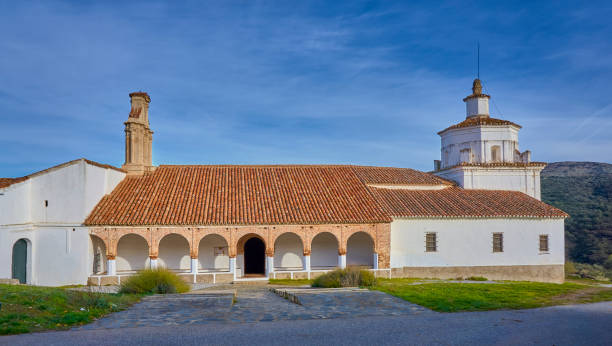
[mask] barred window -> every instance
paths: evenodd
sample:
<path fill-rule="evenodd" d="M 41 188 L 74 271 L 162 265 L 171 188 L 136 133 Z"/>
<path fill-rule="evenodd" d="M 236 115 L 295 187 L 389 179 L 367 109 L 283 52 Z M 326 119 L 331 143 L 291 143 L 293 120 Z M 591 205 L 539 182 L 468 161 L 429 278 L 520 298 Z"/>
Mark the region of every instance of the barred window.
<path fill-rule="evenodd" d="M 503 252 L 503 233 L 493 233 L 493 252 Z"/>
<path fill-rule="evenodd" d="M 549 250 L 549 236 L 547 235 L 540 235 L 539 238 L 539 251 L 542 252 L 548 252 Z"/>
<path fill-rule="evenodd" d="M 426 233 L 426 252 L 436 252 L 437 250 L 437 238 L 436 233 L 430 232 L 428 233 Z"/>

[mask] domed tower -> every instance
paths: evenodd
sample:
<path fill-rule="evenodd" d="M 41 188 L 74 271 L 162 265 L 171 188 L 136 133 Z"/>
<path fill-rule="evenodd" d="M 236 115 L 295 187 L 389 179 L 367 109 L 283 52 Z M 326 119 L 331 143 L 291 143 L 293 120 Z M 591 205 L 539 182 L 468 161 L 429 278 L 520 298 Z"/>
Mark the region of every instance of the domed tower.
<path fill-rule="evenodd" d="M 122 167 L 130 175 L 153 171 L 155 167 L 152 164 L 152 138 L 153 132 L 150 128 L 148 114 L 149 104 L 151 100 L 149 96 L 146 92 L 135 92 L 129 94 L 131 101 L 131 108 L 128 119 L 125 123 L 125 162 Z"/>
<path fill-rule="evenodd" d="M 482 92 L 482 83 L 478 78 L 473 81 L 472 94 L 462 99 L 466 104 L 466 119 L 439 132 L 441 139 L 441 160 L 434 160 L 434 174 L 454 181 L 464 188 L 469 189 L 514 190 L 523 192 L 535 198 L 540 199 L 540 172 L 547 165 L 542 162 L 531 162 L 531 151 L 519 152 L 518 132 L 522 127 L 510 121 L 492 118 L 489 113 L 489 102 L 490 96 Z"/>

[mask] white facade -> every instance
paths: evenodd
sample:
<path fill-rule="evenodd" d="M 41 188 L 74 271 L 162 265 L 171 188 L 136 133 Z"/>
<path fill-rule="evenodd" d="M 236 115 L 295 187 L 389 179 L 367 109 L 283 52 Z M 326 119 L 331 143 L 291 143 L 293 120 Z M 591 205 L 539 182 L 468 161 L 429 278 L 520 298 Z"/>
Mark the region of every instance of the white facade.
<path fill-rule="evenodd" d="M 540 200 L 540 172 L 545 167 L 545 163 L 531 163 L 531 151 L 520 152 L 518 134 L 521 127 L 508 121 L 490 118 L 488 102 L 490 97 L 482 93 L 480 81 L 475 79 L 473 89 L 473 94 L 465 98 L 466 106 L 466 122 L 439 132 L 441 139 L 441 159 L 434 161 L 434 174 L 457 183 L 461 187 L 468 189 L 510 190 L 522 192 Z"/>
<path fill-rule="evenodd" d="M 435 174 L 443 178 L 454 181 L 460 186 L 467 189 L 504 190 L 519 191 L 539 200 L 541 200 L 540 173 L 544 166 L 528 166 L 524 167 L 502 166 L 459 166 L 435 173 Z"/>
<path fill-rule="evenodd" d="M 85 284 L 89 275 L 93 272 L 93 245 L 87 228 L 81 226 L 83 221 L 103 196 L 111 191 L 125 176 L 124 172 L 89 163 L 82 158 L 32 175 L 26 180 L 9 186 L 0 190 L 0 278 L 10 278 L 12 274 L 12 247 L 20 238 L 28 241 L 27 282 L 31 284 L 48 285 Z"/>
<path fill-rule="evenodd" d="M 480 125 L 447 130 L 441 134 L 441 169 L 455 166 L 464 163 L 506 163 L 523 162 L 516 157 L 516 153 L 519 149 L 518 142 L 518 134 L 519 128 L 513 125 L 504 125 L 500 126 L 486 125 Z"/>
<path fill-rule="evenodd" d="M 395 219 L 391 224 L 391 249 L 390 256 L 392 268 L 409 267 L 482 266 L 543 265 L 563 265 L 565 260 L 564 253 L 564 219 L 512 219 L 508 218 L 488 219 L 457 219 L 453 218 L 437 219 Z M 436 232 L 437 252 L 426 252 L 425 241 L 427 232 Z M 503 233 L 503 252 L 493 252 L 492 241 L 493 233 Z M 549 252 L 539 252 L 539 235 L 549 235 Z"/>

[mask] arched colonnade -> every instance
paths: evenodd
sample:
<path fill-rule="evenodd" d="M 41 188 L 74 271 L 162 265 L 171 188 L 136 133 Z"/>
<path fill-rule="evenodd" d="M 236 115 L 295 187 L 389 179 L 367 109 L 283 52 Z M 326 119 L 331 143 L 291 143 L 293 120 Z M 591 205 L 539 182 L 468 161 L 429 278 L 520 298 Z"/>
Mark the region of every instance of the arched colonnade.
<path fill-rule="evenodd" d="M 254 275 L 268 275 L 272 272 L 325 270 L 350 265 L 370 267 L 375 269 L 388 267 L 388 253 L 389 231 L 388 224 L 342 225 L 231 227 L 96 227 L 90 229 L 94 260 L 91 273 L 113 275 L 162 266 L 177 272 L 191 273 L 224 272 L 234 273 L 235 277 Z"/>

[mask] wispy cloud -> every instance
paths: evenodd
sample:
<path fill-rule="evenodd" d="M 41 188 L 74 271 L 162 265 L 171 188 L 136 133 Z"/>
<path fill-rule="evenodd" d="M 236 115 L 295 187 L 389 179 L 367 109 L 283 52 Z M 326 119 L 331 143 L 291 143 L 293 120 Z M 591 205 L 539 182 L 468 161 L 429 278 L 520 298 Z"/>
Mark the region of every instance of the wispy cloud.
<path fill-rule="evenodd" d="M 0 176 L 19 176 L 43 168 L 52 163 L 83 156 L 120 166 L 123 158 L 123 123 L 129 110 L 128 92 L 142 89 L 152 94 L 151 121 L 155 133 L 154 156 L 155 163 L 347 163 L 404 166 L 427 170 L 439 155 L 439 130 L 464 118 L 463 97 L 468 94 L 475 69 L 474 44 L 479 39 L 482 47 L 481 75 L 504 117 L 522 124 L 521 147 L 531 149 L 538 160 L 582 160 L 612 161 L 612 151 L 592 149 L 612 146 L 609 132 L 611 115 L 609 101 L 612 66 L 606 59 L 612 52 L 608 42 L 612 32 L 608 19 L 611 6 L 605 2 L 563 7 L 554 2 L 516 6 L 500 4 L 469 4 L 451 1 L 439 4 L 407 4 L 403 2 L 222 2 L 210 4 L 156 1 L 141 2 L 89 3 L 63 1 L 0 3 L 0 112 L 3 134 L 0 140 Z"/>

